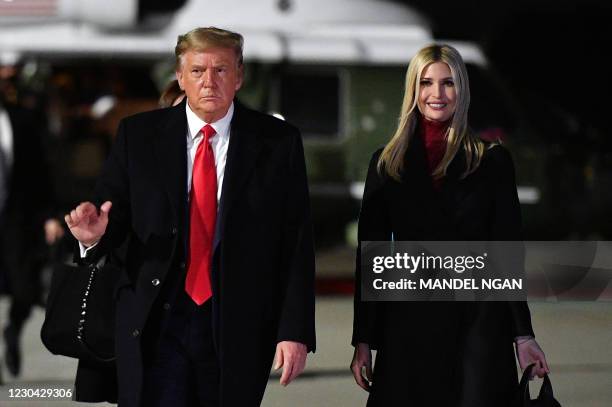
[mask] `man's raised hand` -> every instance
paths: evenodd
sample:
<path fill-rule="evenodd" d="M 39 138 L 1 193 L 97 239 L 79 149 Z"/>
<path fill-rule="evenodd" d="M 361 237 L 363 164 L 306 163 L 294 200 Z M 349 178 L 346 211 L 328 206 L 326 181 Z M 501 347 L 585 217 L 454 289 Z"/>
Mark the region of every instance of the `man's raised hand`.
<path fill-rule="evenodd" d="M 112 206 L 112 202 L 106 201 L 101 206 L 99 211 L 92 202 L 84 202 L 80 204 L 68 214 L 64 218 L 73 236 L 87 248 L 98 242 L 105 233 L 108 223 L 108 218 L 109 212 Z"/>

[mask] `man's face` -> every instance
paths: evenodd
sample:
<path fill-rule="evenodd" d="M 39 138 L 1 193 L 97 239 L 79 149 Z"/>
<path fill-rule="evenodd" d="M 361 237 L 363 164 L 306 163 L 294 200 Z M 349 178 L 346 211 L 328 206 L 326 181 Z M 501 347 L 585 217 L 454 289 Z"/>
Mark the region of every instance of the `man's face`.
<path fill-rule="evenodd" d="M 180 86 L 185 92 L 190 107 L 196 115 L 206 122 L 211 124 L 225 116 L 233 100 L 235 93 L 241 88 L 243 75 L 242 66 L 239 67 L 236 55 L 233 49 L 227 48 L 211 48 L 203 51 L 188 51 L 182 55 L 181 62 L 176 74 Z"/>

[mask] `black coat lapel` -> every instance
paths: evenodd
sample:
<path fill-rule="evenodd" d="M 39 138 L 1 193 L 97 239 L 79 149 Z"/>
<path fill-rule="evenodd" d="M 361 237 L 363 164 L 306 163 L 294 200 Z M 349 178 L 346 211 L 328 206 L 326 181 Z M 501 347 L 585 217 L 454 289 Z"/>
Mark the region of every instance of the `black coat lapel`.
<path fill-rule="evenodd" d="M 168 119 L 161 125 L 155 138 L 154 147 L 154 152 L 160 175 L 172 207 L 176 222 L 183 228 L 182 222 L 185 218 L 187 203 L 187 144 L 186 140 L 187 134 L 187 122 L 185 110 L 185 102 L 184 102 L 170 109 Z"/>
<path fill-rule="evenodd" d="M 443 178 L 439 189 L 434 186 L 433 180 L 428 167 L 426 156 L 425 146 L 421 136 L 417 133 L 414 134 L 405 156 L 405 170 L 402 177 L 402 181 L 408 188 L 411 196 L 410 200 L 416 200 L 420 202 L 419 206 L 421 213 L 418 215 L 427 220 L 427 225 L 426 230 L 434 232 L 427 237 L 433 240 L 439 239 L 448 240 L 448 231 L 452 229 L 452 199 L 454 180 L 449 179 L 448 175 Z"/>
<path fill-rule="evenodd" d="M 403 182 L 409 184 L 423 195 L 422 199 L 432 199 L 435 193 L 431 176 L 428 171 L 425 148 L 422 138 L 416 131 L 413 135 L 406 152 L 404 162 L 405 167 L 402 176 Z"/>
<path fill-rule="evenodd" d="M 243 106 L 239 103 L 235 101 L 235 108 L 230 129 L 230 134 L 222 192 L 216 226 L 214 246 L 215 249 L 222 239 L 227 215 L 234 201 L 235 201 L 247 180 L 252 173 L 258 153 L 257 134 L 259 130 L 255 121 L 251 120 L 251 113 Z"/>

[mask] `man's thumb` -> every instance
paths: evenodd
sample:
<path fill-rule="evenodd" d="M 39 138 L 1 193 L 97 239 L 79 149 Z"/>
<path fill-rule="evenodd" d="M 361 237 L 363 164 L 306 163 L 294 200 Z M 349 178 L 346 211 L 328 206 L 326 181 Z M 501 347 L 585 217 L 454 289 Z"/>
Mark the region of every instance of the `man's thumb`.
<path fill-rule="evenodd" d="M 100 216 L 104 218 L 104 219 L 108 219 L 108 215 L 110 210 L 112 206 L 112 202 L 111 201 L 107 201 L 103 203 L 100 208 Z"/>
<path fill-rule="evenodd" d="M 274 370 L 278 370 L 279 368 L 283 366 L 284 362 L 283 357 L 284 359 L 282 348 L 278 347 L 276 351 L 275 359 Z"/>

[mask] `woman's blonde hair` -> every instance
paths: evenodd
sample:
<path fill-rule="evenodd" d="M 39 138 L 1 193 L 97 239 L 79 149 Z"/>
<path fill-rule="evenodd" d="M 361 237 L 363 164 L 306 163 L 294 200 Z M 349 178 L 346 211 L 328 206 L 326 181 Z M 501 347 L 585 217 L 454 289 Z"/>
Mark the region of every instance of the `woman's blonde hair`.
<path fill-rule="evenodd" d="M 398 127 L 393 136 L 383 150 L 378 162 L 378 169 L 380 173 L 384 173 L 399 181 L 404 167 L 404 160 L 406 151 L 416 130 L 420 115 L 417 105 L 418 97 L 420 90 L 420 79 L 425 68 L 434 62 L 445 62 L 450 69 L 457 95 L 456 108 L 446 133 L 447 144 L 445 153 L 440 163 L 433 171 L 432 175 L 434 179 L 438 179 L 446 175 L 447 168 L 462 145 L 464 149 L 466 162 L 465 171 L 461 174 L 462 179 L 477 169 L 484 153 L 485 143 L 472 133 L 468 126 L 468 110 L 470 102 L 469 82 L 466 67 L 461 56 L 457 50 L 449 45 L 439 44 L 433 44 L 419 50 L 410 63 L 406 73 L 405 90 Z"/>

